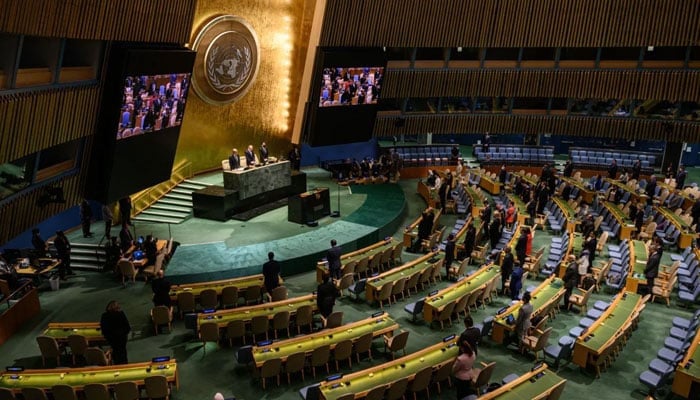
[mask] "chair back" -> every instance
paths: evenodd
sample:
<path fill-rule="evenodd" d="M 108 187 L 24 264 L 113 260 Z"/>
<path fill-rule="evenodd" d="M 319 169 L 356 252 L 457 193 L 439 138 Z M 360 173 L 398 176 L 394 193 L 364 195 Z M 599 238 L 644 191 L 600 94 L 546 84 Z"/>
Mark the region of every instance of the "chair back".
<path fill-rule="evenodd" d="M 330 358 L 330 345 L 323 345 L 316 348 L 312 351 L 311 358 L 310 362 L 313 367 L 327 364 Z"/>
<path fill-rule="evenodd" d="M 118 268 L 119 270 L 122 275 L 130 278 L 134 276 L 136 274 L 136 270 L 133 263 L 131 261 L 124 259 L 123 259 L 118 262 Z"/>
<path fill-rule="evenodd" d="M 402 259 L 403 243 L 404 242 L 399 242 L 398 244 L 394 246 L 392 253 L 392 260 L 395 262 Z"/>
<path fill-rule="evenodd" d="M 303 306 L 298 308 L 296 314 L 296 318 L 295 316 L 297 326 L 302 326 L 309 325 L 313 322 L 312 317 L 313 319 L 313 310 L 312 306 L 308 305 Z"/>
<path fill-rule="evenodd" d="M 51 389 L 51 393 L 54 400 L 77 400 L 77 396 L 75 390 L 72 386 L 66 385 L 54 385 Z"/>
<path fill-rule="evenodd" d="M 346 273 L 346 274 L 342 276 L 342 277 L 338 283 L 337 288 L 340 292 L 350 287 L 354 281 L 354 277 L 353 273 Z"/>
<path fill-rule="evenodd" d="M 341 270 L 341 274 L 344 276 L 348 274 L 354 275 L 356 268 L 358 264 L 358 260 L 352 260 L 342 265 Z"/>
<path fill-rule="evenodd" d="M 565 385 L 567 381 L 563 380 L 558 384 L 551 390 L 549 395 L 546 400 L 558 400 L 561 396 L 563 392 Z"/>
<path fill-rule="evenodd" d="M 229 339 L 231 341 L 236 338 L 243 338 L 245 343 L 245 333 L 246 335 L 245 321 L 241 320 L 233 320 L 228 323 L 226 327 L 226 335 Z"/>
<path fill-rule="evenodd" d="M 408 386 L 408 379 L 409 378 L 405 377 L 390 383 L 387 391 L 383 397 L 387 400 L 395 400 L 403 398 Z"/>
<path fill-rule="evenodd" d="M 222 289 L 221 300 L 222 307 L 226 308 L 231 307 L 236 307 L 238 304 L 238 288 L 235 286 L 227 286 Z"/>
<path fill-rule="evenodd" d="M 67 339 L 71 352 L 74 356 L 77 355 L 84 356 L 86 351 L 89 346 L 88 342 L 85 336 L 79 335 L 73 334 L 75 335 L 69 335 Z"/>
<path fill-rule="evenodd" d="M 413 392 L 418 392 L 427 389 L 433 374 L 433 368 L 434 367 L 430 366 L 423 369 L 416 373 L 413 380 L 410 385 L 410 390 Z"/>
<path fill-rule="evenodd" d="M 246 288 L 245 294 L 245 298 L 246 304 L 254 303 L 258 303 L 260 301 L 262 294 L 262 287 L 258 285 L 254 285 Z"/>
<path fill-rule="evenodd" d="M 104 366 L 108 366 L 108 360 L 104 350 L 98 347 L 88 347 L 85 352 L 85 357 L 87 365 Z"/>
<path fill-rule="evenodd" d="M 178 308 L 181 314 L 188 312 L 194 312 L 196 308 L 195 297 L 193 293 L 188 291 L 178 293 L 177 298 L 177 302 Z"/>
<path fill-rule="evenodd" d="M 325 328 L 329 329 L 338 327 L 343 325 L 343 321 L 342 323 L 344 313 L 341 311 L 335 311 L 330 314 L 326 320 Z"/>
<path fill-rule="evenodd" d="M 61 351 L 57 342 L 55 338 L 41 335 L 36 338 L 40 351 L 43 357 L 58 357 L 61 355 Z"/>
<path fill-rule="evenodd" d="M 286 300 L 288 297 L 288 289 L 284 286 L 279 286 L 275 288 L 274 288 L 270 294 L 272 302 Z"/>
<path fill-rule="evenodd" d="M 491 362 L 484 367 L 480 372 L 477 378 L 474 386 L 477 388 L 481 388 L 489 384 L 489 382 L 496 364 L 495 362 Z"/>
<path fill-rule="evenodd" d="M 169 387 L 166 376 L 161 375 L 147 376 L 144 381 L 146 393 L 147 397 L 152 398 L 165 398 L 169 396 Z"/>
<path fill-rule="evenodd" d="M 306 359 L 306 353 L 302 351 L 300 352 L 292 354 L 287 357 L 285 364 L 285 369 L 288 374 L 300 371 L 304 368 Z"/>
<path fill-rule="evenodd" d="M 456 301 L 455 306 L 453 311 L 457 313 L 468 312 L 467 308 L 467 304 L 469 300 L 470 294 L 468 293 L 466 294 L 465 294 Z"/>
<path fill-rule="evenodd" d="M 92 384 L 87 384 L 83 387 L 83 391 L 86 399 L 95 400 L 111 400 L 111 395 L 108 388 L 105 384 L 101 384 L 91 383 Z"/>
<path fill-rule="evenodd" d="M 370 390 L 367 394 L 365 398 L 365 400 L 383 400 L 387 388 L 385 385 L 381 385 L 374 388 Z"/>
<path fill-rule="evenodd" d="M 402 278 L 401 278 L 395 282 L 392 288 L 392 296 L 394 296 L 398 294 L 400 294 L 404 291 L 406 282 L 408 278 L 404 277 Z"/>
<path fill-rule="evenodd" d="M 116 400 L 138 400 L 140 397 L 140 391 L 136 383 L 126 381 L 128 382 L 120 382 L 114 385 L 114 394 Z"/>
<path fill-rule="evenodd" d="M 536 352 L 544 349 L 546 346 L 548 342 L 549 336 L 551 335 L 552 327 L 549 327 L 540 335 L 534 348 L 532 350 Z"/>
<path fill-rule="evenodd" d="M 269 320 L 267 315 L 261 315 L 255 316 L 251 319 L 251 331 L 253 335 L 262 334 L 266 334 L 269 328 Z"/>
<path fill-rule="evenodd" d="M 286 328 L 289 326 L 290 316 L 290 312 L 285 310 L 286 311 L 280 311 L 276 313 L 273 317 L 273 329 L 277 330 Z"/>
<path fill-rule="evenodd" d="M 348 339 L 340 342 L 335 346 L 334 351 L 334 360 L 339 361 L 348 359 L 352 356 L 353 348 L 353 344 L 352 340 Z"/>
<path fill-rule="evenodd" d="M 201 324 L 199 328 L 199 332 L 200 340 L 204 342 L 218 342 L 219 338 L 219 328 L 216 322 L 206 322 Z"/>
<path fill-rule="evenodd" d="M 358 276 L 362 274 L 366 274 L 367 271 L 369 266 L 369 258 L 367 257 L 362 257 L 358 262 L 355 268 L 355 272 Z"/>
<path fill-rule="evenodd" d="M 155 306 L 151 311 L 152 318 L 155 325 L 159 325 L 170 324 L 172 315 L 168 306 Z"/>
<path fill-rule="evenodd" d="M 409 331 L 403 331 L 398 334 L 392 337 L 389 345 L 389 349 L 393 352 L 404 350 L 406 346 L 408 337 L 409 335 Z"/>
<path fill-rule="evenodd" d="M 392 293 L 393 286 L 394 286 L 392 282 L 386 282 L 382 287 L 377 297 L 377 300 L 381 302 L 382 301 L 389 299 Z"/>
<path fill-rule="evenodd" d="M 372 343 L 373 339 L 373 335 L 372 332 L 368 332 L 360 337 L 355 343 L 355 352 L 357 353 L 361 353 L 368 352 L 371 348 Z"/>
<path fill-rule="evenodd" d="M 0 388 L 0 400 L 14 400 L 16 399 L 14 394 L 12 390 L 5 388 Z M 100 400 L 102 399 L 97 399 Z"/>
<path fill-rule="evenodd" d="M 218 308 L 218 295 L 216 289 L 205 289 L 200 293 L 199 300 L 202 309 L 214 309 Z"/>
<path fill-rule="evenodd" d="M 26 387 L 21 389 L 22 397 L 26 400 L 49 400 L 44 390 L 40 388 L 32 387 Z"/>

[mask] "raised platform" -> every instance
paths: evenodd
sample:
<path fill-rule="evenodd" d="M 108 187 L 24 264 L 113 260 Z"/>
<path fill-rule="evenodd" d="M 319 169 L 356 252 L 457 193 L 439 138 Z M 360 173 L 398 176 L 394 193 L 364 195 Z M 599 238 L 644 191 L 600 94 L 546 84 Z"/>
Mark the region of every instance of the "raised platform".
<path fill-rule="evenodd" d="M 174 284 L 223 279 L 259 273 L 269 251 L 275 252 L 275 258 L 281 263 L 282 275 L 286 276 L 313 270 L 317 261 L 325 255 L 330 239 L 336 239 L 342 246 L 344 252 L 352 251 L 366 246 L 394 233 L 399 227 L 405 211 L 406 203 L 403 191 L 395 184 L 352 186 L 353 195 L 366 195 L 364 203 L 352 213 L 339 219 L 325 218 L 319 226 L 314 228 L 303 227 L 303 233 L 279 239 L 275 230 L 269 230 L 259 243 L 233 247 L 223 241 L 219 242 L 198 244 L 181 244 L 166 271 L 170 281 Z"/>

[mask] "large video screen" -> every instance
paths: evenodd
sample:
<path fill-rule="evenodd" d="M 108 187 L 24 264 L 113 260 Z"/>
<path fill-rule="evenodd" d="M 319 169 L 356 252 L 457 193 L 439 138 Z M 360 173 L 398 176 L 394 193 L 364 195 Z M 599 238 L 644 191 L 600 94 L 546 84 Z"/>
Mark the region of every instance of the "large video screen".
<path fill-rule="evenodd" d="M 117 132 L 117 140 L 123 139 L 172 127 L 181 125 L 184 113 L 190 82 L 190 73 L 147 75 L 135 75 L 127 76 L 124 80 L 121 109 Z"/>
<path fill-rule="evenodd" d="M 373 67 L 327 67 L 323 69 L 320 88 L 319 107 L 355 105 L 376 104 L 380 95 L 384 71 L 384 67 L 378 66 Z"/>

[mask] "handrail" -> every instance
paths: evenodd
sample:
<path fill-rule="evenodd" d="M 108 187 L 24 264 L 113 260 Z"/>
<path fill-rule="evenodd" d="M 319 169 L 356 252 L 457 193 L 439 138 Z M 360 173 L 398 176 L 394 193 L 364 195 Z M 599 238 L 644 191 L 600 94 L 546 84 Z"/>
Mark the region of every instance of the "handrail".
<path fill-rule="evenodd" d="M 20 286 L 16 289 L 8 296 L 0 301 L 7 304 L 9 310 L 11 306 L 10 301 L 15 300 L 21 298 L 34 287 L 33 281 L 27 281 Z"/>
<path fill-rule="evenodd" d="M 185 159 L 174 166 L 170 179 L 135 194 L 132 198 L 133 215 L 137 215 L 149 207 L 164 196 L 176 186 L 185 180 L 192 177 L 192 163 Z"/>

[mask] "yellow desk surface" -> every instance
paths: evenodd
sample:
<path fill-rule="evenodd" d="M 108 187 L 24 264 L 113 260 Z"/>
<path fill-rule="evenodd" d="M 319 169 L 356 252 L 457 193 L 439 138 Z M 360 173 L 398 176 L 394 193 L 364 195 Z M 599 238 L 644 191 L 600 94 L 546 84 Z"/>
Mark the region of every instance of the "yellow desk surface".
<path fill-rule="evenodd" d="M 561 279 L 552 276 L 541 283 L 531 294 L 531 303 L 533 307 L 532 318 L 545 310 L 551 305 L 559 302 L 565 291 L 563 283 Z M 521 300 L 516 303 L 512 305 L 501 313 L 496 315 L 492 332 L 492 338 L 495 342 L 502 343 L 505 337 L 506 331 L 511 332 L 515 330 L 515 325 L 511 325 L 507 324 L 506 319 L 511 313 L 516 320 L 522 304 Z"/>
<path fill-rule="evenodd" d="M 45 275 L 55 270 L 60 264 L 60 260 L 56 259 L 44 258 L 40 258 L 39 261 L 49 263 L 45 268 L 38 270 L 34 266 L 21 267 L 17 265 L 14 267 L 19 275 L 27 275 L 38 276 Z"/>
<path fill-rule="evenodd" d="M 698 235 L 692 230 L 680 216 L 676 214 L 671 210 L 667 208 L 663 207 L 657 207 L 658 211 L 668 220 L 676 226 L 681 233 L 678 240 L 678 244 L 679 248 L 685 248 L 691 245 Z"/>
<path fill-rule="evenodd" d="M 381 253 L 388 248 L 394 246 L 397 241 L 390 237 L 389 240 L 383 240 L 361 249 L 356 250 L 352 252 L 346 253 L 341 256 L 341 264 L 344 265 L 352 261 L 358 261 L 365 257 L 369 257 L 370 259 L 376 255 Z M 316 266 L 316 277 L 317 283 L 322 283 L 324 274 L 328 272 L 328 266 L 326 261 L 319 261 Z"/>
<path fill-rule="evenodd" d="M 648 257 L 648 252 L 643 241 L 637 240 L 630 240 L 629 243 L 630 248 L 629 273 L 626 282 L 625 290 L 635 293 L 638 291 L 639 286 L 643 286 L 647 284 L 647 282 L 644 271 Z"/>
<path fill-rule="evenodd" d="M 700 327 L 699 327 L 691 344 L 684 358 L 678 366 L 676 370 L 672 386 L 672 391 L 677 394 L 686 398 L 690 398 L 691 390 L 693 383 L 700 383 Z M 693 359 L 693 363 L 689 361 Z"/>
<path fill-rule="evenodd" d="M 410 379 L 418 372 L 427 367 L 435 368 L 447 363 L 452 363 L 459 353 L 457 344 L 458 336 L 446 342 L 441 342 L 400 358 L 343 376 L 342 378 L 331 382 L 323 381 L 320 385 L 321 394 L 325 400 L 332 400 L 349 393 L 353 393 L 356 398 L 362 398 L 369 390 L 381 385 L 386 385 L 396 380 L 406 377 Z"/>
<path fill-rule="evenodd" d="M 623 292 L 623 294 L 619 294 L 604 313 L 587 329 L 585 334 L 577 338 L 574 348 L 573 357 L 573 362 L 578 365 L 584 368 L 594 362 L 596 357 L 602 353 L 604 349 L 612 344 L 616 336 L 622 333 L 630 322 L 636 311 L 642 303 L 642 296 L 631 292 Z"/>
<path fill-rule="evenodd" d="M 179 293 L 188 291 L 193 293 L 197 298 L 205 289 L 215 289 L 220 296 L 224 287 L 230 286 L 234 286 L 238 288 L 240 297 L 242 291 L 244 292 L 246 288 L 257 285 L 262 286 L 264 281 L 263 274 L 256 274 L 237 278 L 188 284 L 174 285 L 171 287 L 170 296 L 172 300 L 176 300 Z"/>
<path fill-rule="evenodd" d="M 68 336 L 75 334 L 85 336 L 89 343 L 98 342 L 103 342 L 105 340 L 102 334 L 99 322 L 76 322 L 74 323 L 49 323 L 48 327 L 43 331 L 42 335 L 52 337 L 60 343 L 67 342 Z"/>
<path fill-rule="evenodd" d="M 317 309 L 315 293 L 303 296 L 296 297 L 276 302 L 272 302 L 256 305 L 223 310 L 219 310 L 213 313 L 206 314 L 202 313 L 198 314 L 197 323 L 198 327 L 202 324 L 208 322 L 216 322 L 220 328 L 224 327 L 230 322 L 236 320 L 242 320 L 248 322 L 255 316 L 265 315 L 271 320 L 277 312 L 288 310 L 293 316 L 299 308 L 305 305 L 311 305 L 315 312 Z"/>
<path fill-rule="evenodd" d="M 632 233 L 635 229 L 634 223 L 622 210 L 619 206 L 611 202 L 605 201 L 604 205 L 610 212 L 620 225 L 619 239 L 622 240 L 630 239 Z"/>
<path fill-rule="evenodd" d="M 404 277 L 408 278 L 416 272 L 421 272 L 428 268 L 431 268 L 434 263 L 438 262 L 444 257 L 444 253 L 430 252 L 414 260 L 380 274 L 375 277 L 369 278 L 366 283 L 366 300 L 370 303 L 374 302 L 382 287 L 388 283 L 393 283 Z M 434 259 L 431 263 L 431 259 Z"/>
<path fill-rule="evenodd" d="M 353 342 L 366 334 L 371 332 L 374 337 L 392 333 L 400 326 L 386 313 L 376 317 L 372 317 L 340 326 L 336 328 L 323 330 L 318 332 L 293 338 L 278 341 L 266 346 L 253 346 L 252 351 L 256 366 L 260 367 L 268 359 L 280 358 L 284 362 L 291 354 L 302 352 L 309 354 L 315 349 L 324 345 L 330 345 L 331 350 L 340 342 L 346 340 L 352 340 Z"/>
<path fill-rule="evenodd" d="M 491 400 L 495 399 L 504 400 L 531 400 L 549 394 L 553 388 L 566 381 L 547 368 L 549 367 L 543 363 L 540 367 L 532 371 L 527 372 L 516 379 L 491 392 L 485 394 L 478 399 L 483 400 Z"/>
<path fill-rule="evenodd" d="M 423 309 L 424 317 L 425 321 L 429 323 L 433 321 L 447 304 L 458 299 L 467 294 L 471 294 L 474 291 L 482 287 L 494 277 L 500 276 L 500 269 L 498 265 L 488 264 L 479 269 L 469 276 L 439 291 L 434 295 L 426 297 Z"/>
<path fill-rule="evenodd" d="M 111 385 L 128 381 L 143 385 L 145 378 L 150 376 L 165 375 L 169 382 L 179 385 L 176 359 L 161 363 L 154 363 L 150 362 L 129 364 L 97 367 L 68 368 L 33 370 L 27 370 L 20 372 L 0 372 L 0 387 L 10 389 L 16 392 L 20 392 L 22 388 L 33 387 L 50 390 L 52 386 L 61 384 L 71 386 L 79 390 L 87 384 L 96 383 Z"/>

